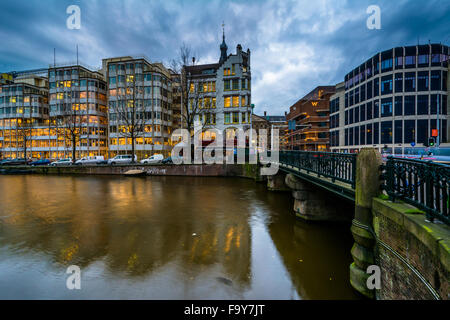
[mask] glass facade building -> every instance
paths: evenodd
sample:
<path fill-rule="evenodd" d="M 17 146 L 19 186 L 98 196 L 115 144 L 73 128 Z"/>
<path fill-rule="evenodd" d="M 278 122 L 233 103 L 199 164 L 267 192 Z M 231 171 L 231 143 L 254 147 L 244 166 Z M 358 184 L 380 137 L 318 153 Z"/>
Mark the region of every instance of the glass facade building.
<path fill-rule="evenodd" d="M 381 151 L 398 154 L 409 153 L 411 148 L 418 147 L 424 147 L 432 133 L 433 129 L 439 129 L 439 142 L 442 147 L 449 146 L 448 139 L 449 133 L 448 122 L 449 118 L 448 111 L 449 107 L 448 94 L 449 90 L 448 71 L 449 47 L 441 44 L 428 44 L 415 46 L 399 47 L 380 52 L 346 75 L 343 92 L 331 98 L 330 103 L 330 143 L 332 151 L 345 152 L 354 152 L 363 147 L 372 146 L 377 148 Z"/>

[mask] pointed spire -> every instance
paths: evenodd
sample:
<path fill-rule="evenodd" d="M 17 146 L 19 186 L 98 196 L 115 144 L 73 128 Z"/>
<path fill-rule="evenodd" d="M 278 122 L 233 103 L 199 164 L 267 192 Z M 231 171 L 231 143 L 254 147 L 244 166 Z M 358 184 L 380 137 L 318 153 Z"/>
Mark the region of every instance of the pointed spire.
<path fill-rule="evenodd" d="M 221 56 L 219 62 L 220 63 L 224 62 L 227 58 L 227 46 L 225 42 L 225 33 L 224 28 L 225 26 L 224 21 L 222 25 L 223 31 L 223 41 L 221 45 L 220 46 Z"/>

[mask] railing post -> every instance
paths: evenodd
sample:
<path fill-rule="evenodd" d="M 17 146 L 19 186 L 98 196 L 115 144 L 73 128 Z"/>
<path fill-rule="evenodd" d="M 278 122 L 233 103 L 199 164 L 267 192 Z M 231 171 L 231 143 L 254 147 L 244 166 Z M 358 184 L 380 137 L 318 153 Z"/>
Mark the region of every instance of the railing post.
<path fill-rule="evenodd" d="M 426 207 L 430 208 L 434 208 L 433 184 L 434 174 L 431 161 L 427 161 L 425 168 L 426 191 Z M 434 218 L 431 214 L 430 210 L 426 210 L 426 219 L 430 221 L 431 222 L 433 222 Z"/>
<path fill-rule="evenodd" d="M 369 276 L 366 272 L 368 266 L 374 264 L 374 251 L 375 239 L 371 232 L 373 223 L 372 218 L 372 199 L 380 194 L 380 174 L 379 170 L 382 162 L 380 153 L 375 148 L 363 148 L 356 158 L 356 165 L 351 172 L 354 176 L 355 186 L 355 216 L 352 222 L 351 231 L 355 241 L 351 251 L 354 261 L 350 266 L 350 283 L 356 290 L 368 297 L 375 298 L 375 292 L 367 288 L 366 283 Z M 352 165 L 355 165 L 354 160 L 352 160 Z"/>

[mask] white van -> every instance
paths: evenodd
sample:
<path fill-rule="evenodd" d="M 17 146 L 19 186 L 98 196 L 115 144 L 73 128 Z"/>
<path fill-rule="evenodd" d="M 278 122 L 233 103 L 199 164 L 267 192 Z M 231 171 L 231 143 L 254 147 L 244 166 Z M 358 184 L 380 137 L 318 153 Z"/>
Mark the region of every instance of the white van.
<path fill-rule="evenodd" d="M 160 163 L 164 158 L 165 157 L 161 154 L 156 154 L 148 158 L 144 159 L 141 160 L 140 163 L 145 164 L 151 164 Z"/>
<path fill-rule="evenodd" d="M 112 165 L 119 164 L 123 164 L 132 163 L 132 159 L 133 159 L 132 155 L 118 155 L 108 160 L 108 164 Z M 134 157 L 134 161 L 137 162 L 137 156 L 135 155 Z"/>
<path fill-rule="evenodd" d="M 105 161 L 103 156 L 87 156 L 89 157 L 84 157 L 80 159 L 75 162 L 75 165 L 90 165 L 99 164 Z"/>

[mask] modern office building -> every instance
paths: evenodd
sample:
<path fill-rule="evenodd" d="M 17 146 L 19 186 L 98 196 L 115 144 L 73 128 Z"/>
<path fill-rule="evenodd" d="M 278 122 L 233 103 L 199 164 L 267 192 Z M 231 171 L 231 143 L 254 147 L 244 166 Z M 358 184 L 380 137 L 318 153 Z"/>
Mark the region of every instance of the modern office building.
<path fill-rule="evenodd" d="M 190 87 L 189 100 L 189 107 L 198 102 L 200 111 L 196 118 L 203 124 L 204 131 L 211 127 L 222 132 L 228 138 L 234 136 L 236 129 L 241 129 L 246 130 L 251 128 L 251 116 L 252 112 L 251 103 L 251 80 L 250 57 L 250 50 L 244 51 L 239 43 L 236 48 L 236 54 L 227 54 L 228 47 L 225 42 L 225 35 L 223 35 L 223 41 L 220 47 L 221 56 L 218 63 L 210 64 L 187 66 L 186 70 L 188 81 Z"/>
<path fill-rule="evenodd" d="M 335 93 L 335 86 L 318 86 L 305 96 L 292 105 L 289 112 L 286 117 L 288 124 L 289 133 L 285 135 L 287 141 L 288 149 L 292 150 L 315 151 L 325 151 L 329 150 L 329 97 Z"/>
<path fill-rule="evenodd" d="M 1 76 L 5 81 L 0 86 L 0 144 L 1 158 L 21 158 L 25 157 L 42 158 L 49 157 L 49 148 L 51 141 L 49 137 L 49 116 L 48 93 L 48 83 L 46 78 L 34 75 L 25 76 L 14 79 L 9 75 Z"/>
<path fill-rule="evenodd" d="M 75 142 L 75 159 L 87 156 L 102 156 L 107 157 L 108 145 L 107 139 L 108 133 L 108 113 L 106 91 L 107 87 L 103 75 L 99 72 L 91 70 L 79 64 L 65 65 L 51 66 L 48 71 L 49 91 L 49 139 L 50 143 L 48 157 L 52 159 L 63 158 L 72 158 L 73 145 Z"/>
<path fill-rule="evenodd" d="M 167 156 L 171 150 L 170 136 L 172 132 L 172 84 L 170 71 L 160 63 L 151 63 L 147 57 L 135 57 L 127 56 L 103 59 L 103 72 L 108 82 L 109 132 L 109 156 L 112 157 L 118 154 L 130 154 L 132 149 L 132 136 L 135 135 L 135 152 L 139 160 L 157 153 Z M 134 130 L 135 134 L 129 132 Z M 130 130 L 127 128 L 136 128 Z"/>
<path fill-rule="evenodd" d="M 448 69 L 449 47 L 441 44 L 426 44 L 413 46 L 397 47 L 378 53 L 350 72 L 345 77 L 344 88 L 340 87 L 335 95 L 331 97 L 330 107 L 331 117 L 331 150 L 341 152 L 357 152 L 361 147 L 372 146 L 383 152 L 399 154 L 412 153 L 419 148 L 423 148 L 427 145 L 430 138 L 437 140 L 441 147 L 450 146 L 448 142 L 449 130 L 448 122 L 450 105 L 448 100 L 449 88 Z"/>

